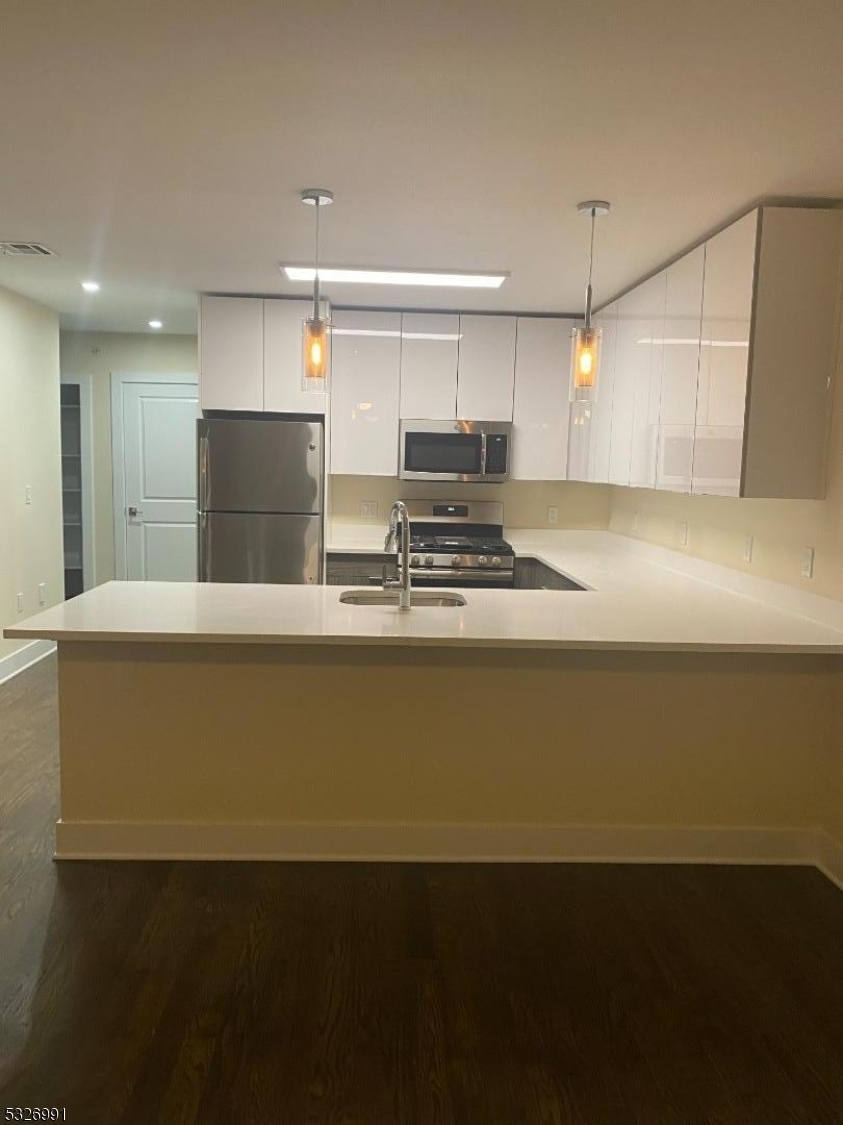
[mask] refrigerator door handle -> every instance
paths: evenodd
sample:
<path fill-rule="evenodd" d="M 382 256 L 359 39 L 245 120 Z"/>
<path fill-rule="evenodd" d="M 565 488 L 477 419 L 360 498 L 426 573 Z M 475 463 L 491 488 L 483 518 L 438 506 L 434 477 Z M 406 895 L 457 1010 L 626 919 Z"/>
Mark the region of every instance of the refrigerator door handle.
<path fill-rule="evenodd" d="M 198 534 L 197 538 L 198 554 L 198 567 L 197 571 L 199 581 L 208 581 L 207 553 L 207 513 L 201 509 L 198 513 Z"/>
<path fill-rule="evenodd" d="M 202 435 L 199 439 L 199 485 L 200 509 L 207 510 L 211 508 L 209 462 L 209 440 L 207 435 Z"/>

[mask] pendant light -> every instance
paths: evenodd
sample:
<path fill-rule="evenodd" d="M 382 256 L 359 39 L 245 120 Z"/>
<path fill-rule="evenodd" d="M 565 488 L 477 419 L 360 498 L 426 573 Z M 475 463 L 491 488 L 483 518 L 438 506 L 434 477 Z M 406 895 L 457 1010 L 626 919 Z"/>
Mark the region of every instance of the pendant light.
<path fill-rule="evenodd" d="M 601 339 L 602 329 L 592 327 L 591 321 L 592 299 L 592 276 L 594 245 L 594 234 L 596 217 L 608 214 L 611 205 L 606 201 L 593 200 L 579 203 L 577 207 L 578 212 L 591 217 L 591 237 L 588 282 L 586 292 L 585 325 L 572 330 L 570 401 L 574 403 L 594 403 L 597 398 Z"/>
<path fill-rule="evenodd" d="M 319 224 L 321 207 L 329 205 L 333 202 L 333 192 L 320 188 L 307 188 L 300 193 L 302 202 L 316 208 L 316 232 L 313 306 L 311 314 L 302 321 L 302 355 L 303 359 L 302 376 L 302 389 L 307 392 L 324 393 L 328 390 L 330 363 L 330 320 L 321 314 L 320 301 L 319 251 Z"/>

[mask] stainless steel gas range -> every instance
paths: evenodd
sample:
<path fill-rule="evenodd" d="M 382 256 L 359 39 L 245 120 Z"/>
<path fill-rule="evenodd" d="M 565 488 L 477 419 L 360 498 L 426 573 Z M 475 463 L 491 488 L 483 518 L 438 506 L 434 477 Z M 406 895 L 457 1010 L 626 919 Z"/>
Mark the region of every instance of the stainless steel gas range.
<path fill-rule="evenodd" d="M 407 500 L 411 529 L 410 552 L 410 573 L 413 585 L 417 587 L 446 586 L 451 587 L 498 588 L 513 587 L 515 582 L 515 551 L 503 538 L 503 504 L 498 502 Z"/>

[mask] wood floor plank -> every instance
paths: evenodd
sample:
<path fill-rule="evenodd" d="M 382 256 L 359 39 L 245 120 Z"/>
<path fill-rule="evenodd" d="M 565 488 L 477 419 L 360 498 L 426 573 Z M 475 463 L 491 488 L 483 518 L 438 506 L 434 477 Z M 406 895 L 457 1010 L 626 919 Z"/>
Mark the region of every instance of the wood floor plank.
<path fill-rule="evenodd" d="M 0 688 L 0 1106 L 66 1105 L 69 1120 L 91 1125 L 569 1125 L 841 1125 L 843 1114 L 843 895 L 815 871 L 797 868 L 211 863 L 51 863 L 58 785 L 55 661 L 48 659 Z"/>

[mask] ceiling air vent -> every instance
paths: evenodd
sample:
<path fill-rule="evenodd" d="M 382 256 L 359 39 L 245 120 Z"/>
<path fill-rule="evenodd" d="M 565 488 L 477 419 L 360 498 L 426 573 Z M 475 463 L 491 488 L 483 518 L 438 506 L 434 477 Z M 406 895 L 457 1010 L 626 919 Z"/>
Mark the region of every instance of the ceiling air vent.
<path fill-rule="evenodd" d="M 56 256 L 55 252 L 42 244 L 36 242 L 20 241 L 0 241 L 0 254 L 8 256 L 16 256 L 39 257 Z"/>

